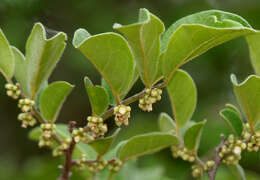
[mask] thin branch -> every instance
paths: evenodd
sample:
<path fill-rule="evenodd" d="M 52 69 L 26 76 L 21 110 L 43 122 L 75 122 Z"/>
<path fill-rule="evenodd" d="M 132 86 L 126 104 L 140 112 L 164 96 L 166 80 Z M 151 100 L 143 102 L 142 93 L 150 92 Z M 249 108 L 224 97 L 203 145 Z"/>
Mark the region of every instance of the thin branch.
<path fill-rule="evenodd" d="M 215 180 L 215 175 L 216 177 L 217 170 L 219 167 L 223 159 L 219 156 L 219 154 L 221 151 L 221 149 L 225 143 L 226 138 L 222 133 L 221 135 L 221 142 L 216 148 L 215 160 L 214 161 L 215 163 L 213 167 L 207 172 L 210 180 Z"/>
<path fill-rule="evenodd" d="M 76 143 L 74 139 L 73 137 L 69 147 L 65 152 L 66 156 L 65 165 L 62 170 L 62 174 L 60 178 L 58 179 L 61 180 L 69 180 L 71 175 L 71 167 L 75 164 L 72 159 L 73 152 L 75 147 Z M 73 130 L 73 127 L 77 124 L 75 123 L 77 122 L 73 121 L 69 123 L 68 129 L 71 134 Z"/>

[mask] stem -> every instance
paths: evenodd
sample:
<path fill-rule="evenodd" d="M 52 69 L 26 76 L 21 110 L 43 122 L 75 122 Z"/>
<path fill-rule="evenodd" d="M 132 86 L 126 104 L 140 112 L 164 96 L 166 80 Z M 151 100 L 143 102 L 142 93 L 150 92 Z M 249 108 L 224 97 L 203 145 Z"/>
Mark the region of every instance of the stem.
<path fill-rule="evenodd" d="M 215 177 L 218 169 L 223 159 L 219 156 L 219 154 L 221 150 L 221 149 L 225 143 L 225 139 L 226 139 L 224 135 L 222 133 L 221 138 L 221 142 L 216 148 L 215 160 L 214 161 L 215 163 L 212 169 L 207 172 L 210 180 L 215 180 Z"/>
<path fill-rule="evenodd" d="M 120 104 L 122 104 L 127 105 L 132 103 L 140 99 L 145 94 L 145 90 L 144 90 L 140 92 L 120 102 Z M 106 112 L 101 115 L 101 116 L 103 119 L 104 120 L 105 120 L 112 116 L 114 111 L 114 107 L 111 108 L 106 111 Z M 152 88 L 152 89 L 157 88 L 163 88 L 166 84 L 167 83 L 163 82 L 159 84 L 158 84 L 153 87 Z"/>
<path fill-rule="evenodd" d="M 60 176 L 59 180 L 68 180 L 70 179 L 71 171 L 71 167 L 76 164 L 72 161 L 72 156 L 76 143 L 73 137 L 69 147 L 65 152 L 66 156 L 65 165 L 63 168 L 61 178 Z M 68 128 L 69 132 L 72 133 L 73 128 L 76 124 L 76 122 L 70 122 Z"/>

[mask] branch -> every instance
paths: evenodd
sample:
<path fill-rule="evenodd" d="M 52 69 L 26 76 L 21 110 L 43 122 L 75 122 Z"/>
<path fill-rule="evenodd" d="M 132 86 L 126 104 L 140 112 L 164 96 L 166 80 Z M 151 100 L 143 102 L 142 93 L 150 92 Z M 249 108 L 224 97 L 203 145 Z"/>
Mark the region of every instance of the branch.
<path fill-rule="evenodd" d="M 120 102 L 120 104 L 122 104 L 127 105 L 132 103 L 138 100 L 142 97 L 144 96 L 145 92 L 145 90 L 144 90 L 140 92 Z M 104 120 L 105 120 L 112 116 L 114 111 L 114 107 L 111 108 L 106 111 L 106 112 L 101 115 L 101 116 L 103 119 Z M 157 88 L 161 88 L 165 87 L 166 83 L 167 82 L 163 82 L 159 84 L 158 84 L 153 87 L 152 88 L 152 89 Z"/>
<path fill-rule="evenodd" d="M 65 152 L 66 156 L 65 165 L 62 170 L 62 174 L 60 178 L 58 179 L 61 180 L 69 180 L 70 178 L 71 173 L 70 170 L 71 172 L 71 167 L 75 164 L 72 159 L 73 152 L 75 147 L 76 143 L 73 137 L 69 147 Z M 77 124 L 75 123 L 77 122 L 73 121 L 69 123 L 68 129 L 71 134 L 73 130 L 73 127 Z"/>
<path fill-rule="evenodd" d="M 221 142 L 216 148 L 216 153 L 214 162 L 215 162 L 214 166 L 207 172 L 210 180 L 215 180 L 215 175 L 216 177 L 217 170 L 219 167 L 223 159 L 219 156 L 219 154 L 221 150 L 221 149 L 225 143 L 226 141 L 225 142 L 226 137 L 222 134 L 221 135 Z"/>

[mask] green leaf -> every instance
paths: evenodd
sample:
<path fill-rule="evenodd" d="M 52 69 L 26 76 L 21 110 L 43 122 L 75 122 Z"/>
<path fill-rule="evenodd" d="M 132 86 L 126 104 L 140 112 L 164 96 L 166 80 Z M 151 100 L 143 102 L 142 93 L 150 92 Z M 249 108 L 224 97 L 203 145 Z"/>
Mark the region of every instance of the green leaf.
<path fill-rule="evenodd" d="M 60 81 L 50 84 L 46 89 L 44 89 L 40 98 L 40 109 L 42 116 L 43 114 L 44 119 L 51 122 L 55 122 L 55 120 L 56 120 L 60 110 L 66 98 L 71 91 L 73 87 L 72 85 L 66 82 Z"/>
<path fill-rule="evenodd" d="M 160 53 L 160 35 L 165 31 L 164 25 L 159 18 L 154 15 L 145 9 L 140 9 L 139 18 L 139 22 L 134 24 L 124 26 L 117 24 L 114 25 L 114 28 L 123 34 L 128 40 L 132 48 L 140 75 L 141 78 L 146 87 L 151 87 L 156 79 L 156 75 L 158 70 L 159 59 Z"/>
<path fill-rule="evenodd" d="M 176 129 L 176 125 L 173 119 L 166 113 L 161 113 L 159 117 L 159 129 L 163 132 L 172 132 L 170 133 L 175 134 Z"/>
<path fill-rule="evenodd" d="M 27 84 L 27 68 L 24 55 L 15 47 L 12 47 L 12 51 L 14 56 L 15 64 L 15 69 L 14 76 L 17 81 L 20 85 L 20 87 L 22 91 L 26 97 L 29 97 L 29 92 Z"/>
<path fill-rule="evenodd" d="M 82 155 L 85 155 L 86 158 L 89 159 L 95 160 L 96 159 L 98 155 L 95 151 L 90 145 L 82 143 L 83 142 L 81 142 L 77 144 L 73 153 L 73 159 L 78 159 L 82 157 Z"/>
<path fill-rule="evenodd" d="M 197 151 L 199 145 L 202 132 L 202 129 L 206 122 L 207 121 L 202 121 L 204 122 L 200 122 L 196 123 L 187 129 L 184 135 L 184 143 L 186 148 L 190 150 L 194 150 Z"/>
<path fill-rule="evenodd" d="M 231 129 L 233 133 L 234 133 L 238 136 L 240 136 L 243 130 L 243 123 L 241 119 L 239 114 L 235 111 L 229 108 L 225 108 L 227 109 L 224 109 L 220 111 L 220 115 L 225 121 Z"/>
<path fill-rule="evenodd" d="M 112 105 L 116 105 L 116 101 L 112 91 L 108 84 L 107 83 L 104 78 L 102 78 L 101 83 L 102 87 L 105 88 L 106 92 L 107 91 L 109 99 L 109 104 Z"/>
<path fill-rule="evenodd" d="M 104 33 L 100 34 L 88 37 L 88 35 L 78 46 L 74 46 L 77 48 L 89 59 L 99 72 L 104 78 L 108 84 L 117 100 L 117 103 L 119 103 L 120 99 L 119 97 L 127 91 L 131 82 L 133 78 L 134 68 L 134 62 L 132 53 L 128 44 L 124 38 L 120 35 L 115 33 Z M 76 32 L 74 38 L 78 38 Z"/>
<path fill-rule="evenodd" d="M 9 43 L 2 30 L 0 28 L 0 71 L 7 80 L 9 80 L 13 77 L 15 69 L 15 62 L 13 54 L 10 46 Z"/>
<path fill-rule="evenodd" d="M 124 161 L 141 156 L 159 151 L 164 148 L 169 147 L 169 146 L 178 144 L 178 138 L 175 136 L 165 133 L 153 132 L 155 133 L 150 133 L 142 135 L 138 135 L 131 138 L 121 147 L 118 154 L 118 158 L 119 158 Z"/>
<path fill-rule="evenodd" d="M 44 28 L 42 24 L 37 23 L 33 28 L 31 33 L 27 41 L 26 46 L 26 59 L 25 63 L 27 74 L 27 87 L 30 95 L 33 100 L 35 98 L 38 91 L 44 82 L 48 79 L 59 60 L 64 50 L 66 45 L 65 41 L 67 37 L 64 33 L 61 32 L 49 39 L 46 39 L 46 33 Z"/>
<path fill-rule="evenodd" d="M 42 86 L 39 90 L 36 96 L 35 101 L 35 107 L 38 108 L 36 109 L 40 111 L 40 98 L 42 94 L 42 92 L 48 87 L 48 83 L 49 82 L 45 81 Z"/>
<path fill-rule="evenodd" d="M 186 72 L 182 70 L 177 70 L 176 72 L 169 82 L 167 86 L 168 93 L 169 93 L 171 103 L 176 124 L 177 131 L 179 131 L 179 128 L 183 127 L 191 118 L 194 111 L 196 107 L 197 97 L 197 93 L 196 89 L 195 84 L 192 79 L 187 72 Z"/>
<path fill-rule="evenodd" d="M 226 108 L 228 108 L 234 111 L 238 114 L 239 114 L 239 115 L 241 119 L 241 114 L 238 108 L 232 104 L 228 103 L 224 106 L 226 106 Z"/>
<path fill-rule="evenodd" d="M 251 26 L 242 18 L 236 15 L 216 10 L 211 10 L 209 11 L 205 11 L 188 16 L 181 19 L 175 23 L 167 30 L 162 39 L 162 46 L 161 51 L 165 53 L 163 59 L 163 74 L 168 82 L 177 69 L 185 63 L 194 58 L 214 47 L 218 45 L 238 37 L 258 33 L 258 32 L 251 28 Z"/>
<path fill-rule="evenodd" d="M 78 47 L 85 39 L 91 36 L 89 32 L 84 29 L 80 28 L 81 29 L 76 30 L 75 34 L 74 32 L 73 45 L 74 47 Z"/>
<path fill-rule="evenodd" d="M 234 175 L 236 176 L 237 180 L 246 180 L 246 176 L 243 168 L 238 164 L 234 165 L 228 166 L 231 170 Z"/>
<path fill-rule="evenodd" d="M 121 129 L 117 129 L 111 136 L 103 138 L 98 139 L 91 142 L 88 144 L 100 155 L 102 155 L 106 153 L 109 149 L 115 138 L 118 134 L 120 130 Z"/>
<path fill-rule="evenodd" d="M 260 110 L 259 112 L 260 106 L 260 77 L 259 77 L 255 75 L 251 75 L 243 82 L 239 84 L 238 83 L 236 79 L 235 75 L 231 75 L 231 79 L 236 97 L 242 111 L 251 127 L 252 130 L 254 130 L 255 125 L 259 122 L 260 118 Z"/>
<path fill-rule="evenodd" d="M 250 35 L 249 34 L 246 38 L 248 43 L 250 55 L 251 62 L 253 66 L 254 70 L 256 73 L 256 74 L 260 75 L 260 48 L 259 50 L 260 44 L 260 34 L 258 31 L 258 33 Z"/>
<path fill-rule="evenodd" d="M 109 97 L 108 93 L 105 88 L 104 88 L 101 86 L 97 86 L 89 85 L 89 80 L 86 76 L 84 79 L 85 86 L 89 97 L 89 99 L 91 104 L 92 110 L 93 115 L 98 115 L 98 116 L 105 112 L 108 107 L 109 103 Z"/>

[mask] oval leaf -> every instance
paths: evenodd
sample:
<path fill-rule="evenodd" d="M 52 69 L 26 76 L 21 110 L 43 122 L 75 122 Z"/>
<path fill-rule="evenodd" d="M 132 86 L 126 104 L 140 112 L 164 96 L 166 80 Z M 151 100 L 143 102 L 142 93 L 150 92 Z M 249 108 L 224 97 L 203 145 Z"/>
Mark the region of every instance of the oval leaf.
<path fill-rule="evenodd" d="M 176 124 L 177 131 L 179 131 L 178 127 L 179 128 L 183 127 L 191 118 L 196 106 L 197 98 L 197 93 L 196 89 L 195 84 L 189 74 L 182 70 L 177 70 L 175 74 L 169 82 L 167 86 L 167 88 L 172 106 L 174 117 Z"/>
<path fill-rule="evenodd" d="M 7 80 L 9 80 L 13 77 L 15 69 L 15 62 L 13 54 L 10 46 L 8 41 L 5 36 L 2 30 L 0 28 L 0 71 Z"/>
<path fill-rule="evenodd" d="M 184 142 L 185 146 L 187 149 L 197 151 L 200 141 L 202 130 L 203 126 L 204 126 L 206 121 L 202 121 L 204 122 L 199 122 L 194 124 L 186 130 L 185 134 L 184 135 Z"/>
<path fill-rule="evenodd" d="M 130 48 L 128 44 L 124 38 L 118 34 L 114 33 L 105 33 L 87 37 L 78 46 L 74 46 L 77 48 L 88 58 L 97 69 L 104 78 L 108 84 L 112 91 L 118 103 L 120 102 L 120 95 L 124 94 L 127 90 L 133 78 L 134 69 L 134 65 L 133 56 L 131 52 Z M 74 38 L 77 38 L 77 34 L 75 34 Z"/>
<path fill-rule="evenodd" d="M 239 105 L 246 118 L 250 125 L 252 130 L 254 130 L 255 125 L 259 122 L 260 118 L 260 110 L 259 112 L 260 106 L 260 77 L 259 77 L 255 75 L 251 75 L 243 82 L 239 84 L 238 83 L 236 79 L 235 75 L 231 75 L 231 80 L 233 84 L 234 91 Z"/>
<path fill-rule="evenodd" d="M 112 144 L 114 140 L 118 133 L 119 133 L 120 129 L 117 129 L 111 136 L 103 138 L 98 139 L 91 142 L 89 144 L 99 155 L 103 155 L 104 154 L 108 151 Z"/>
<path fill-rule="evenodd" d="M 167 133 L 160 133 L 158 132 L 154 133 L 150 133 L 142 135 L 135 136 L 129 139 L 120 149 L 117 157 L 124 161 L 144 155 L 152 153 L 159 151 L 164 148 L 169 147 L 169 146 L 178 144 L 178 138 L 175 136 L 171 135 Z"/>
<path fill-rule="evenodd" d="M 64 50 L 66 45 L 65 40 L 67 39 L 66 34 L 61 32 L 49 39 L 46 38 L 46 32 L 43 25 L 37 22 L 33 28 L 31 33 L 27 41 L 26 46 L 26 62 L 27 69 L 26 67 L 27 75 L 27 86 L 29 90 L 29 94 L 33 100 L 35 98 L 38 91 L 41 87 L 44 82 L 48 79 L 59 60 Z"/>
<path fill-rule="evenodd" d="M 220 115 L 225 121 L 231 129 L 233 133 L 234 133 L 238 136 L 240 136 L 243 130 L 243 123 L 238 113 L 235 111 L 229 108 L 225 109 L 224 109 L 220 111 Z"/>
<path fill-rule="evenodd" d="M 109 103 L 109 98 L 108 93 L 103 87 L 99 86 L 97 86 L 89 85 L 89 80 L 86 76 L 84 79 L 85 86 L 89 97 L 89 99 L 91 104 L 92 110 L 93 115 L 100 115 L 104 112 L 105 112 L 108 107 Z"/>
<path fill-rule="evenodd" d="M 140 9 L 139 18 L 139 22 L 135 24 L 123 26 L 115 23 L 114 28 L 120 32 L 125 36 L 126 36 L 131 46 L 134 53 L 137 66 L 141 78 L 146 87 L 151 87 L 156 79 L 156 74 L 158 70 L 159 59 L 160 53 L 160 35 L 165 31 L 164 25 L 159 18 L 154 15 L 145 9 Z"/>
<path fill-rule="evenodd" d="M 60 110 L 66 98 L 71 91 L 73 87 L 72 85 L 66 82 L 59 81 L 61 82 L 55 82 L 51 84 L 45 89 L 43 91 L 40 98 L 40 110 L 45 120 L 52 122 L 56 122 L 54 121 L 56 120 Z"/>
<path fill-rule="evenodd" d="M 183 18 L 178 21 L 171 26 L 167 31 L 163 37 L 162 44 L 163 44 L 162 49 L 164 53 L 163 65 L 163 73 L 167 81 L 172 77 L 174 73 L 180 66 L 210 49 L 218 45 L 240 36 L 254 34 L 259 34 L 256 30 L 252 29 L 250 25 L 242 18 L 236 15 L 216 10 L 211 10 L 194 14 Z"/>
<path fill-rule="evenodd" d="M 166 113 L 161 113 L 159 117 L 159 129 L 163 132 L 172 132 L 170 133 L 174 134 L 176 130 L 176 125 L 173 119 Z"/>

